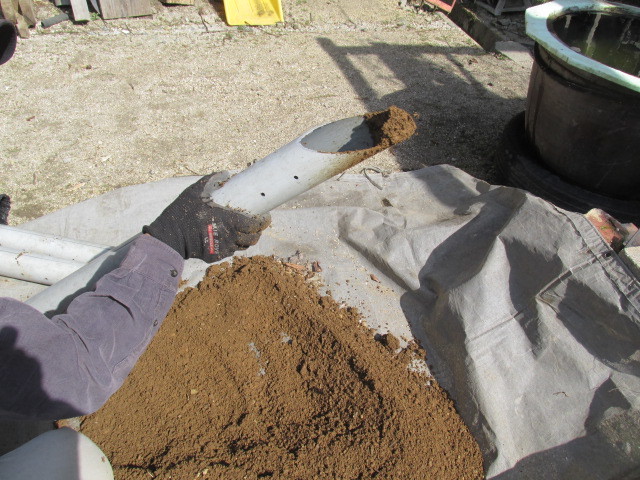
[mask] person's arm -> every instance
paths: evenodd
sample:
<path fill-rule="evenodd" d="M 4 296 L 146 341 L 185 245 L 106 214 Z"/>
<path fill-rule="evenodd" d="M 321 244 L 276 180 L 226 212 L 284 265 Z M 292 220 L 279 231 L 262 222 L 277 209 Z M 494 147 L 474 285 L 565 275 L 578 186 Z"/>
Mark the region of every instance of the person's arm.
<path fill-rule="evenodd" d="M 70 303 L 66 313 L 49 319 L 33 308 L 15 300 L 0 298 L 0 416 L 27 417 L 38 419 L 59 419 L 90 413 L 100 408 L 120 386 L 158 329 L 174 299 L 183 266 L 183 259 L 197 258 L 209 263 L 220 260 L 256 243 L 270 222 L 270 215 L 255 215 L 228 209 L 212 203 L 208 192 L 209 182 L 218 183 L 210 174 L 185 189 L 151 224 L 143 228 L 144 235 L 135 240 L 120 267 L 101 278 L 94 291 L 81 294 Z"/>
<path fill-rule="evenodd" d="M 183 266 L 183 258 L 171 247 L 148 235 L 142 235 L 135 241 L 120 267 L 99 280 L 94 291 L 85 293 L 73 300 L 65 313 L 50 319 L 28 305 L 12 299 L 0 298 L 0 415 L 18 418 L 61 419 L 95 412 L 118 389 L 160 326 L 175 297 Z"/>

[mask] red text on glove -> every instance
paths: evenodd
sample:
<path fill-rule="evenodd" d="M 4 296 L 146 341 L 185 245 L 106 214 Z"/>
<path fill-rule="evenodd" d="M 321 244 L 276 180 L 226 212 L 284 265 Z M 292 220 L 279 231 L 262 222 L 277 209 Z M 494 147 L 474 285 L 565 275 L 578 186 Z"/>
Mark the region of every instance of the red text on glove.
<path fill-rule="evenodd" d="M 208 233 L 209 247 L 209 254 L 216 254 L 219 250 L 219 241 L 217 233 L 217 225 L 214 223 L 208 225 L 207 229 Z"/>

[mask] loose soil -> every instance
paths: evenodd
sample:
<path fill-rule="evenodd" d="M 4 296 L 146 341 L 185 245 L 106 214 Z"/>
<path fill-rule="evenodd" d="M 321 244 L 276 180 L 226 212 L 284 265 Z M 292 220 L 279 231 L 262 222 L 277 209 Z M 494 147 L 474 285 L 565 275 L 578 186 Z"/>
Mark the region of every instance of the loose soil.
<path fill-rule="evenodd" d="M 425 352 L 411 342 L 404 350 L 392 335 L 377 335 L 364 325 L 358 310 L 338 304 L 330 295 L 321 295 L 311 271 L 267 257 L 253 257 L 211 267 L 198 287 L 181 292 L 153 341 L 123 386 L 100 411 L 84 419 L 81 429 L 109 455 L 118 479 L 193 479 L 198 478 L 255 479 L 259 478 L 304 479 L 332 478 L 345 479 L 483 479 L 482 458 L 478 447 L 444 390 L 421 370 L 409 367 L 425 359 Z"/>
<path fill-rule="evenodd" d="M 415 132 L 417 127 L 415 121 L 409 113 L 395 106 L 392 106 L 387 109 L 379 112 L 368 113 L 364 115 L 365 120 L 374 138 L 375 145 L 372 149 L 372 155 L 389 147 L 404 141 L 411 137 Z"/>

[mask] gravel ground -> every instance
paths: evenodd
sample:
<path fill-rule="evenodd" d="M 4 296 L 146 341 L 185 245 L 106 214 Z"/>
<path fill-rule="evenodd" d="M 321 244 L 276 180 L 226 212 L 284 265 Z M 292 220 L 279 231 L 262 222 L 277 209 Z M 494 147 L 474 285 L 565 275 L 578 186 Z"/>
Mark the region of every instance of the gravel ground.
<path fill-rule="evenodd" d="M 34 29 L 30 38 L 20 41 L 14 58 L 0 68 L 0 112 L 4 120 L 0 132 L 0 158 L 4 166 L 0 190 L 14 199 L 10 223 L 15 225 L 119 187 L 171 177 L 245 168 L 248 164 L 267 155 L 311 128 L 339 119 L 396 105 L 418 115 L 418 134 L 404 144 L 370 158 L 352 171 L 374 166 L 384 171 L 409 170 L 442 163 L 452 164 L 481 179 L 496 183 L 491 157 L 503 127 L 512 116 L 524 109 L 529 71 L 502 56 L 486 52 L 441 13 L 400 6 L 393 0 L 283 0 L 285 23 L 268 27 L 229 27 L 223 22 L 222 3 L 197 3 L 194 7 L 166 6 L 154 2 L 154 16 L 107 21 L 97 19 L 81 26 L 66 22 L 46 30 Z M 37 3 L 40 19 L 58 13 L 49 3 Z"/>

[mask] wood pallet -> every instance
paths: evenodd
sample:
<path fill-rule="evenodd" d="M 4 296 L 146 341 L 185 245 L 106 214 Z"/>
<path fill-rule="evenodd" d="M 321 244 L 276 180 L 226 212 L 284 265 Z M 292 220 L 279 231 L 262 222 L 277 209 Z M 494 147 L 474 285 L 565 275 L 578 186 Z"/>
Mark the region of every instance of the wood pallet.
<path fill-rule="evenodd" d="M 151 15 L 153 12 L 150 0 L 88 0 L 68 0 L 53 0 L 56 7 L 71 7 L 73 22 L 86 22 L 92 19 L 92 9 L 95 14 L 101 15 L 103 19 L 111 19 Z M 5 19 L 16 25 L 19 35 L 23 38 L 29 37 L 29 27 L 33 27 L 37 24 L 37 20 L 33 0 L 0 0 L 0 11 Z M 163 0 L 166 4 L 194 5 L 194 0 Z M 61 14 L 61 19 L 66 14 Z"/>
<path fill-rule="evenodd" d="M 496 16 L 500 16 L 502 13 L 523 11 L 532 6 L 531 0 L 476 0 L 476 3 Z"/>
<path fill-rule="evenodd" d="M 149 0 L 101 0 L 100 4 L 102 11 L 102 18 L 107 19 L 140 16 L 150 15 L 152 12 L 151 5 Z"/>

